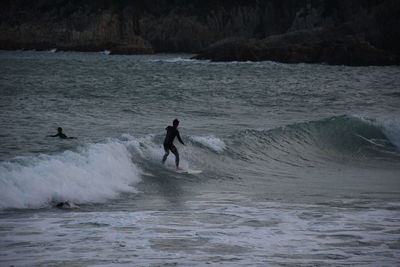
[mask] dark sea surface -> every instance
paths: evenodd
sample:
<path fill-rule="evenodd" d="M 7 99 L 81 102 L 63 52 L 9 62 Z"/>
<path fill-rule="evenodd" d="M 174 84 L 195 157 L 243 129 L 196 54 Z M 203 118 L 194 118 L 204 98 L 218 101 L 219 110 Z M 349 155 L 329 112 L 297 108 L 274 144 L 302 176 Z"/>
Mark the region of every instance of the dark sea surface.
<path fill-rule="evenodd" d="M 318 266 L 398 266 L 400 262 L 400 67 L 353 67 L 310 64 L 283 64 L 271 62 L 213 63 L 188 59 L 192 55 L 176 54 L 122 56 L 93 53 L 14 51 L 0 51 L 0 266 Z M 174 155 L 170 155 L 165 165 L 161 164 L 165 129 L 177 117 L 180 121 L 179 130 L 186 147 L 176 142 L 183 168 L 203 171 L 197 175 L 179 174 L 174 171 Z M 65 140 L 51 137 L 61 125 L 66 135 L 78 138 Z M 74 203 L 73 208 L 56 208 L 56 203 L 68 200 Z"/>

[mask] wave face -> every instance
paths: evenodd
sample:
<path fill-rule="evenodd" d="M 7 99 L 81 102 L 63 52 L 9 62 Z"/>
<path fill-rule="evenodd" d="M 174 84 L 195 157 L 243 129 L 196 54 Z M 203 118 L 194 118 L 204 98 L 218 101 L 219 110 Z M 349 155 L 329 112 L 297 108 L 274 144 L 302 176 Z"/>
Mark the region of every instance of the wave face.
<path fill-rule="evenodd" d="M 140 180 L 140 169 L 132 162 L 131 155 L 122 143 L 115 141 L 110 141 L 103 144 L 92 144 L 79 148 L 75 151 L 67 151 L 53 155 L 42 155 L 34 157 L 19 158 L 9 162 L 3 162 L 0 166 L 0 208 L 40 208 L 55 202 L 68 200 L 79 203 L 94 202 L 102 202 L 108 199 L 116 198 L 121 192 L 135 192 L 134 184 Z"/>
<path fill-rule="evenodd" d="M 352 116 L 339 116 L 316 121 L 304 122 L 268 130 L 246 130 L 232 137 L 231 145 L 233 154 L 244 156 L 249 160 L 256 158 L 266 160 L 277 160 L 282 159 L 286 162 L 296 164 L 301 164 L 301 161 L 314 162 L 348 159 L 357 160 L 391 158 L 398 161 L 400 155 L 397 137 L 399 132 L 389 123 L 382 123 Z"/>
<path fill-rule="evenodd" d="M 190 136 L 185 138 L 190 145 L 178 148 L 181 156 L 181 166 L 185 168 L 208 170 L 216 173 L 216 177 L 232 177 L 243 176 L 242 170 L 260 170 L 264 173 L 270 173 L 269 170 L 280 169 L 288 173 L 294 173 L 288 169 L 295 167 L 302 170 L 306 167 L 317 167 L 322 168 L 334 163 L 358 166 L 374 166 L 379 168 L 381 163 L 398 163 L 400 159 L 400 151 L 397 145 L 397 131 L 393 123 L 375 121 L 351 116 L 339 116 L 315 121 L 292 124 L 282 127 L 266 130 L 244 130 L 236 134 L 227 136 Z M 162 175 L 158 172 L 163 170 L 159 163 L 163 154 L 162 143 L 163 135 L 150 135 L 143 138 L 136 138 L 129 135 L 124 135 L 125 141 L 137 164 L 155 175 Z M 166 164 L 168 168 L 174 168 L 174 156 L 170 155 Z"/>

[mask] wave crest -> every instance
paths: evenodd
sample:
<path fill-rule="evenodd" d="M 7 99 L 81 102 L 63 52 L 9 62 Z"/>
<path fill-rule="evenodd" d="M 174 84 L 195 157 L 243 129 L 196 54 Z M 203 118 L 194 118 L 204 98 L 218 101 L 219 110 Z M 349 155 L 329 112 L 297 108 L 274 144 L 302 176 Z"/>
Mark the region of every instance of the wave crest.
<path fill-rule="evenodd" d="M 43 155 L 17 159 L 10 162 L 3 162 L 0 166 L 0 209 L 11 208 L 36 208 L 45 206 L 55 201 L 61 201 L 70 200 L 77 203 L 100 202 L 116 197 L 122 192 L 135 192 L 134 184 L 140 180 L 140 170 L 132 161 L 130 153 L 123 144 L 115 141 L 102 144 L 92 144 L 79 148 L 75 151 L 68 151 L 55 155 Z"/>
<path fill-rule="evenodd" d="M 268 130 L 245 130 L 231 138 L 239 150 L 232 150 L 237 154 L 239 153 L 247 155 L 251 158 L 255 157 L 260 159 L 260 154 L 269 157 L 302 158 L 306 160 L 319 160 L 325 158 L 329 159 L 336 158 L 359 158 L 394 157 L 398 158 L 400 156 L 399 149 L 394 141 L 393 137 L 397 135 L 395 129 L 385 127 L 381 124 L 375 121 L 351 116 L 338 116 L 321 120 L 299 123 Z M 391 135 L 386 134 L 390 131 Z"/>
<path fill-rule="evenodd" d="M 200 144 L 214 151 L 219 153 L 224 151 L 226 147 L 226 145 L 223 140 L 220 139 L 214 136 L 192 136 L 189 138 L 195 142 Z"/>

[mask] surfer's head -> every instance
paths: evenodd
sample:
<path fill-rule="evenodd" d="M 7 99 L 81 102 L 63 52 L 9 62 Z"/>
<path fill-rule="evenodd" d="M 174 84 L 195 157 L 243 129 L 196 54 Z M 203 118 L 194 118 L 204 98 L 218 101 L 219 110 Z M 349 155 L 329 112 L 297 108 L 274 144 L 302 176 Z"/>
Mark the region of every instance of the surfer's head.
<path fill-rule="evenodd" d="M 179 120 L 177 119 L 176 118 L 173 122 L 173 126 L 176 127 L 178 127 L 179 123 Z"/>
<path fill-rule="evenodd" d="M 62 133 L 63 131 L 64 130 L 60 127 L 58 127 L 57 131 L 58 129 L 58 133 Z"/>

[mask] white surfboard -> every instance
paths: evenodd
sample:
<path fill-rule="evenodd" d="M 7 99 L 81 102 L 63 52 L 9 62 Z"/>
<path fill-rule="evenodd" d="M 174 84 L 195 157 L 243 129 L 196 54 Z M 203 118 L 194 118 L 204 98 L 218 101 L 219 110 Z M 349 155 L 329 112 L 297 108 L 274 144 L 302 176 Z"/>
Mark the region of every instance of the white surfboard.
<path fill-rule="evenodd" d="M 180 169 L 182 170 L 176 170 L 177 173 L 186 174 L 199 174 L 203 172 L 200 170 L 194 170 L 186 169 L 188 170 L 184 169 Z"/>

